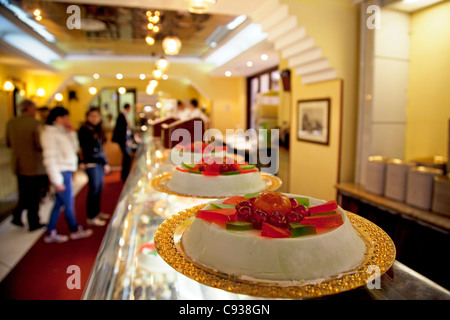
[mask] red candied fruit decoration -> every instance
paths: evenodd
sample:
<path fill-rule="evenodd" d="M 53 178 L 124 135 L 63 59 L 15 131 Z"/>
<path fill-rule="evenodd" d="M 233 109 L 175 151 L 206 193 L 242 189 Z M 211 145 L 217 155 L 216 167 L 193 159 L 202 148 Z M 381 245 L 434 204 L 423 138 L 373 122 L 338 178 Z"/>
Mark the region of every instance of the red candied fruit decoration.
<path fill-rule="evenodd" d="M 262 224 L 267 221 L 268 216 L 266 212 L 262 210 L 257 210 L 252 213 L 250 221 L 255 229 L 260 229 L 262 228 Z"/>
<path fill-rule="evenodd" d="M 240 196 L 234 196 L 230 198 L 229 198 L 224 201 L 223 200 L 223 204 L 235 204 L 235 205 L 239 203 L 239 202 L 246 201 L 248 200 L 244 197 Z"/>
<path fill-rule="evenodd" d="M 235 207 L 236 210 L 239 210 L 239 208 L 244 207 L 248 207 L 252 209 L 253 207 L 253 206 L 249 201 L 245 200 L 246 201 L 242 201 L 236 204 Z"/>
<path fill-rule="evenodd" d="M 301 222 L 303 220 L 303 216 L 299 213 L 292 211 L 288 213 L 285 216 L 288 223 L 293 222 Z"/>
<path fill-rule="evenodd" d="M 287 226 L 287 222 L 285 216 L 281 213 L 277 211 L 274 212 L 268 216 L 267 220 L 267 224 L 268 223 L 274 226 L 282 228 L 286 228 Z"/>
<path fill-rule="evenodd" d="M 289 198 L 289 199 L 291 203 L 292 208 L 293 208 L 298 205 L 299 205 L 298 201 L 294 198 Z"/>
<path fill-rule="evenodd" d="M 237 211 L 237 218 L 240 220 L 244 221 L 251 222 L 252 214 L 253 213 L 251 208 L 247 206 L 242 206 L 238 209 L 236 209 Z"/>
<path fill-rule="evenodd" d="M 292 212 L 293 211 L 302 215 L 303 217 L 310 216 L 309 208 L 304 205 L 300 204 L 298 204 L 298 205 L 292 208 Z"/>

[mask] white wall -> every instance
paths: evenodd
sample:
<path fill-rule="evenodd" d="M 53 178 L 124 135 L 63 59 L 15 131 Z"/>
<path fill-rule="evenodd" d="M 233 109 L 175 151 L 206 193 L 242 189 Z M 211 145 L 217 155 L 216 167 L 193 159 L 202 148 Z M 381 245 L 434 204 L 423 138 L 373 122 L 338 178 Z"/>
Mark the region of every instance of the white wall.
<path fill-rule="evenodd" d="M 375 31 L 374 48 L 373 101 L 371 119 L 371 154 L 394 158 L 404 159 L 406 123 L 407 96 L 409 73 L 410 45 L 410 14 L 383 9 L 381 9 L 381 28 Z"/>

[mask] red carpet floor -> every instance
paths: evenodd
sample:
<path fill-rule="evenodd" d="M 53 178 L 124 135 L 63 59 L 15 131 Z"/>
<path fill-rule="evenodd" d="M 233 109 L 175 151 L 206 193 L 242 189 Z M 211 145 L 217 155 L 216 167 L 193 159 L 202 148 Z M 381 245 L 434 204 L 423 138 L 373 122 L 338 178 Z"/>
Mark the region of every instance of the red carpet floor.
<path fill-rule="evenodd" d="M 43 235 L 3 280 L 0 284 L 0 300 L 79 300 L 82 295 L 106 230 L 107 225 L 102 227 L 88 227 L 94 230 L 94 234 L 90 238 L 69 241 L 61 244 L 55 243 L 45 244 Z M 102 212 L 113 214 L 119 196 L 123 186 L 120 176 L 120 169 L 105 177 L 105 181 L 101 204 Z M 80 225 L 86 226 L 86 200 L 88 189 L 86 185 L 76 196 L 75 205 L 77 219 Z M 68 289 L 66 282 L 73 273 L 67 273 L 67 268 L 72 265 L 80 267 L 81 279 L 81 289 Z M 70 234 L 63 213 L 58 220 L 57 230 L 63 234 Z"/>

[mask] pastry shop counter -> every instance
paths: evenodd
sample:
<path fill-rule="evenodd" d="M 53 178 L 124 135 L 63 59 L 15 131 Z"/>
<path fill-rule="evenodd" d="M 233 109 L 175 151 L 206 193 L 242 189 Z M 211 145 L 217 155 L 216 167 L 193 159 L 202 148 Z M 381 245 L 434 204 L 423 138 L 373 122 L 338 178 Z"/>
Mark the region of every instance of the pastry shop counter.
<path fill-rule="evenodd" d="M 168 157 L 169 150 L 162 148 L 159 140 L 147 136 L 136 154 L 135 163 L 119 199 L 112 219 L 109 225 L 96 259 L 83 294 L 83 299 L 90 300 L 252 300 L 261 298 L 226 291 L 202 284 L 179 273 L 161 259 L 156 251 L 153 240 L 159 225 L 172 215 L 182 210 L 210 201 L 212 199 L 193 198 L 170 195 L 153 189 L 150 182 L 152 178 L 162 173 L 175 170 Z M 399 262 L 395 261 L 392 267 L 379 278 L 373 281 L 371 290 L 366 286 L 317 299 L 338 299 L 342 298 L 366 300 L 381 299 L 450 299 L 450 295 L 448 291 Z"/>

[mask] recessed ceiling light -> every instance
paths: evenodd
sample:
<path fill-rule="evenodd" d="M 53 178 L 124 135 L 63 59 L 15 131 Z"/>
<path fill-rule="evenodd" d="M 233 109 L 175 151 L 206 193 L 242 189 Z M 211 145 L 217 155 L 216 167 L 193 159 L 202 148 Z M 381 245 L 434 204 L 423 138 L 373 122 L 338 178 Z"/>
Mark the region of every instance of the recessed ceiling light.
<path fill-rule="evenodd" d="M 266 54 L 262 54 L 261 56 L 261 60 L 266 61 L 268 60 L 268 55 Z"/>
<path fill-rule="evenodd" d="M 125 94 L 126 93 L 126 89 L 124 87 L 120 87 L 118 90 L 119 94 Z"/>
<path fill-rule="evenodd" d="M 38 88 L 36 92 L 37 96 L 41 97 L 45 96 L 45 90 L 42 88 Z"/>
<path fill-rule="evenodd" d="M 226 77 L 229 77 L 233 74 L 229 71 L 226 71 L 225 74 Z"/>
<path fill-rule="evenodd" d="M 61 93 L 57 93 L 56 95 L 55 93 L 55 100 L 60 101 L 64 100 L 63 99 L 63 95 Z"/>
<path fill-rule="evenodd" d="M 234 29 L 245 21 L 247 17 L 245 16 L 247 15 L 241 15 L 237 17 L 229 23 L 227 24 L 227 28 L 228 30 L 232 30 Z"/>
<path fill-rule="evenodd" d="M 121 73 L 117 73 L 119 74 L 116 74 L 116 78 L 120 80 L 121 78 L 122 80 L 123 76 Z"/>
<path fill-rule="evenodd" d="M 145 74 L 140 74 L 139 77 L 142 81 L 143 80 L 146 78 Z"/>
<path fill-rule="evenodd" d="M 251 61 L 249 61 L 246 63 L 247 67 L 252 67 L 253 66 L 253 62 Z"/>
<path fill-rule="evenodd" d="M 95 95 L 97 93 L 97 89 L 95 87 L 91 87 L 89 88 L 89 92 L 91 95 Z"/>
<path fill-rule="evenodd" d="M 94 73 L 96 74 L 93 74 L 93 78 L 95 79 L 99 79 L 99 77 L 100 77 L 98 73 Z"/>

